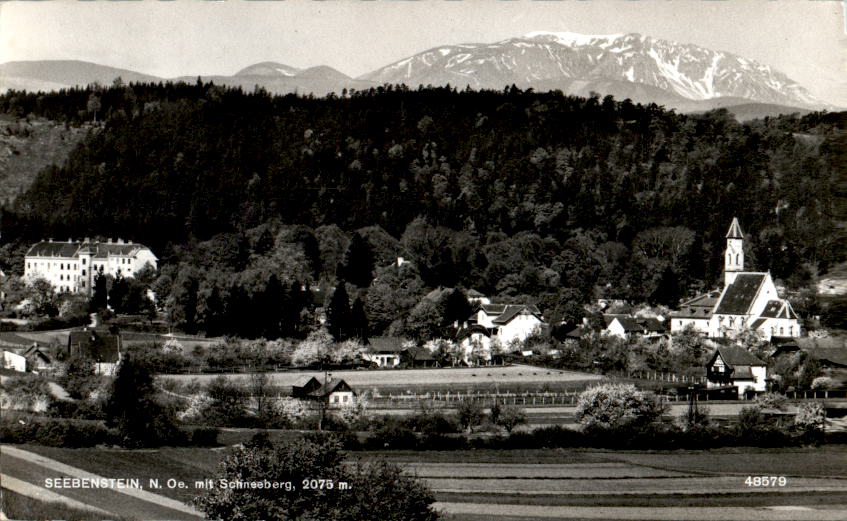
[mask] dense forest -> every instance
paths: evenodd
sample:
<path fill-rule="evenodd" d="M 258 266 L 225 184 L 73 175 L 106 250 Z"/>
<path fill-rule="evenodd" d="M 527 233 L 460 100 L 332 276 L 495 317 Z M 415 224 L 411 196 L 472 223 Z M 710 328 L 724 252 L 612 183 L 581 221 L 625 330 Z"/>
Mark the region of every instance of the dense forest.
<path fill-rule="evenodd" d="M 737 215 L 747 236 L 747 268 L 768 270 L 793 289 L 808 286 L 815 276 L 846 257 L 842 224 L 847 221 L 847 119 L 843 113 L 768 118 L 740 124 L 725 110 L 685 116 L 654 105 L 511 88 L 498 91 L 387 87 L 320 98 L 227 89 L 199 82 L 195 84 L 120 84 L 48 93 L 8 92 L 0 98 L 0 111 L 20 117 L 42 117 L 72 125 L 96 122 L 95 127 L 63 164 L 42 170 L 30 188 L 0 213 L 6 260 L 16 257 L 8 252 L 42 238 L 121 237 L 149 245 L 161 260 L 156 292 L 168 301 L 173 321 L 185 329 L 226 332 L 226 315 L 257 299 L 300 308 L 306 302 L 296 287 L 347 287 L 337 305 L 369 322 L 371 333 L 408 329 L 414 316 L 443 315 L 449 293 L 438 288 L 470 287 L 501 299 L 537 303 L 549 318 L 577 318 L 579 305 L 599 296 L 675 306 L 679 299 L 719 281 L 726 229 Z M 299 333 L 260 319 L 245 336 L 269 336 Z M 294 320 L 297 309 L 269 311 L 264 312 Z M 8 261 L 2 268 L 14 273 L 21 268 Z"/>

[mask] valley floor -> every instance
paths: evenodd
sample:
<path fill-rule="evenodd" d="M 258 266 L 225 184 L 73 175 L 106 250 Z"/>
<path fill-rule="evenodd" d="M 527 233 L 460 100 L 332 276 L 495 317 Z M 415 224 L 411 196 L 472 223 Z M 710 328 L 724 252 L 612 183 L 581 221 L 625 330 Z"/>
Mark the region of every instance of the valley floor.
<path fill-rule="evenodd" d="M 575 450 L 416 452 L 406 451 L 350 453 L 351 459 L 385 458 L 400 465 L 427 482 L 435 492 L 444 519 L 456 521 L 538 519 L 627 519 L 695 520 L 708 519 L 747 520 L 847 520 L 847 446 L 828 446 L 808 449 L 761 449 L 741 448 L 706 451 L 659 451 L 655 452 Z M 198 519 L 201 514 L 185 505 L 195 493 L 193 481 L 211 478 L 224 449 L 188 449 L 166 448 L 157 450 L 69 449 L 28 446 L 2 446 L 3 488 L 44 501 L 66 501 L 69 506 L 109 512 L 126 519 Z M 45 477 L 138 477 L 146 490 L 44 489 Z M 784 476 L 788 482 L 782 487 L 750 487 L 744 483 L 749 475 Z M 164 482 L 169 476 L 190 484 L 188 489 L 148 489 L 150 477 Z M 15 518 L 15 512 L 5 512 L 8 518 Z"/>

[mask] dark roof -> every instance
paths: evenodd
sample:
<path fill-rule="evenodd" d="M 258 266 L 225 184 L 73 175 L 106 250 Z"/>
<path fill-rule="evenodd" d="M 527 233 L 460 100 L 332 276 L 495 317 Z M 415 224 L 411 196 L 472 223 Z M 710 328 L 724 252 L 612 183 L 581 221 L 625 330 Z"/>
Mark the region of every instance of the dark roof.
<path fill-rule="evenodd" d="M 654 317 L 634 317 L 623 315 L 604 315 L 604 319 L 608 327 L 616 318 L 626 332 L 656 331 L 665 331 L 666 329 L 663 323 Z"/>
<path fill-rule="evenodd" d="M 403 345 L 408 339 L 401 337 L 393 337 L 383 336 L 381 337 L 375 337 L 369 338 L 368 351 L 372 353 L 399 353 L 405 349 Z"/>
<path fill-rule="evenodd" d="M 72 258 L 78 256 L 79 252 L 85 248 L 90 250 L 95 258 L 106 258 L 110 256 L 130 256 L 142 249 L 148 249 L 144 245 L 133 243 L 67 242 L 48 242 L 42 241 L 34 245 L 27 251 L 26 256 L 53 257 L 57 257 Z"/>
<path fill-rule="evenodd" d="M 320 397 L 324 397 L 334 392 L 353 392 L 352 388 L 342 379 L 338 379 L 327 383 L 309 394 L 312 396 Z"/>
<path fill-rule="evenodd" d="M 790 305 L 786 300 L 769 300 L 760 316 L 764 318 L 781 318 L 796 319 L 797 317 Z"/>
<path fill-rule="evenodd" d="M 491 321 L 494 324 L 506 324 L 520 314 L 530 314 L 535 316 L 540 319 L 540 312 L 536 306 L 530 305 L 508 305 L 501 315 Z"/>
<path fill-rule="evenodd" d="M 706 319 L 711 318 L 713 309 L 719 300 L 721 292 L 716 289 L 707 293 L 699 295 L 681 304 L 679 310 L 672 313 L 671 316 L 677 318 L 699 318 Z"/>
<path fill-rule="evenodd" d="M 69 354 L 76 355 L 80 355 L 99 363 L 116 363 L 119 359 L 118 337 L 105 330 L 77 330 L 69 332 L 68 344 Z"/>
<path fill-rule="evenodd" d="M 471 289 L 467 291 L 467 297 L 472 298 L 482 298 L 486 295 L 474 289 Z"/>
<path fill-rule="evenodd" d="M 303 376 L 296 381 L 292 386 L 293 387 L 303 388 L 308 386 L 317 384 L 317 386 L 320 386 L 320 382 L 316 377 L 312 376 Z"/>
<path fill-rule="evenodd" d="M 756 329 L 763 324 L 766 320 L 766 318 L 760 318 L 756 320 L 751 324 L 750 329 L 754 330 Z"/>
<path fill-rule="evenodd" d="M 725 238 L 734 238 L 743 239 L 743 235 L 738 221 L 736 217 L 733 217 L 733 219 L 727 234 Z"/>
<path fill-rule="evenodd" d="M 731 367 L 742 366 L 764 366 L 767 364 L 743 348 L 736 346 L 723 346 L 718 348 L 713 356 L 712 356 L 708 365 L 712 365 L 719 354 L 724 363 Z"/>
<path fill-rule="evenodd" d="M 479 309 L 483 310 L 486 314 L 493 315 L 498 315 L 503 313 L 506 309 L 508 305 L 502 304 L 482 304 Z"/>
<path fill-rule="evenodd" d="M 734 281 L 725 289 L 724 294 L 715 312 L 717 314 L 726 314 L 741 315 L 748 314 L 750 308 L 759 290 L 765 279 L 766 274 L 762 273 L 743 273 L 737 275 Z"/>

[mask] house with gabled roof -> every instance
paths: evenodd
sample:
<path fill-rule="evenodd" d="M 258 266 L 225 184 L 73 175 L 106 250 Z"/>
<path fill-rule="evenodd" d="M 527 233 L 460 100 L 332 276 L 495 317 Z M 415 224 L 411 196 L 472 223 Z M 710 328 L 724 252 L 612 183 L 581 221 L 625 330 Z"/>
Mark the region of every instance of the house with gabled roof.
<path fill-rule="evenodd" d="M 666 333 L 666 329 L 664 323 L 655 317 L 638 317 L 629 315 L 615 314 L 609 314 L 602 316 L 606 325 L 604 332 L 609 335 L 616 336 L 623 339 L 627 339 L 633 336 L 639 336 L 648 338 L 655 337 L 659 337 Z"/>
<path fill-rule="evenodd" d="M 713 290 L 683 303 L 678 311 L 671 314 L 671 332 L 677 332 L 690 328 L 713 338 L 730 337 L 747 330 L 756 331 L 765 341 L 775 337 L 786 337 L 801 336 L 801 327 L 799 319 L 788 300 L 781 298 L 769 272 L 744 272 L 743 235 L 737 217 L 733 219 L 727 235 L 727 247 L 725 253 L 724 286 L 722 290 Z"/>
<path fill-rule="evenodd" d="M 319 388 L 309 393 L 309 397 L 313 399 L 322 401 L 330 407 L 336 406 L 340 406 L 352 403 L 355 399 L 356 394 L 352 388 L 342 379 L 330 380 Z"/>
<path fill-rule="evenodd" d="M 369 338 L 366 350 L 362 355 L 362 359 L 376 364 L 379 367 L 396 367 L 401 364 L 403 352 L 408 348 L 407 344 L 408 340 L 401 337 L 384 336 Z"/>
<path fill-rule="evenodd" d="M 481 304 L 475 316 L 475 324 L 491 330 L 491 339 L 497 338 L 504 346 L 513 341 L 522 341 L 547 325 L 540 311 L 535 305 L 517 304 Z"/>
<path fill-rule="evenodd" d="M 717 348 L 715 352 L 710 358 L 706 366 L 707 380 L 707 388 L 734 386 L 738 388 L 738 395 L 742 398 L 746 390 L 760 391 L 767 391 L 767 364 L 740 346 L 722 346 Z"/>

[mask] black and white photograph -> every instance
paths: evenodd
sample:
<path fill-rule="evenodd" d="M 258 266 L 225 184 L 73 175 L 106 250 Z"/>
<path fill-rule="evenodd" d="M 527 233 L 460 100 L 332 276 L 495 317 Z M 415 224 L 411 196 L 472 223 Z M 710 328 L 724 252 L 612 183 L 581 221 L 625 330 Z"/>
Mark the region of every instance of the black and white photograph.
<path fill-rule="evenodd" d="M 133 521 L 844 521 L 847 517 L 847 0 L 136 0 L 0 1 L 0 520 Z"/>

